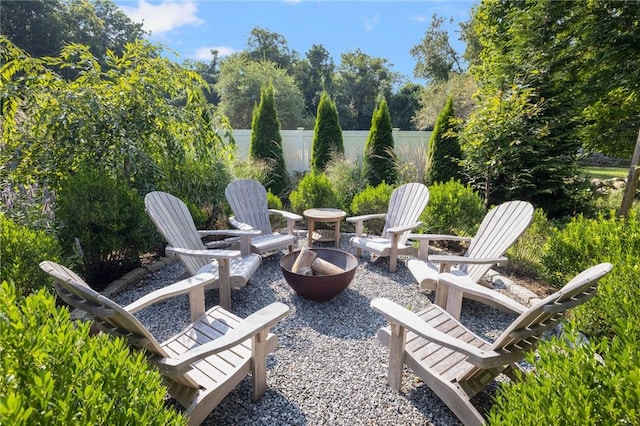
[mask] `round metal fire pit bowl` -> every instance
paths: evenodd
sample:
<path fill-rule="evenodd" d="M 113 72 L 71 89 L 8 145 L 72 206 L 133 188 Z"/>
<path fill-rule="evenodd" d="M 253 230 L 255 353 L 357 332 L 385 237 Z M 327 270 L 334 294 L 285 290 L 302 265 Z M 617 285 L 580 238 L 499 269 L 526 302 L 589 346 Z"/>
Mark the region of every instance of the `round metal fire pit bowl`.
<path fill-rule="evenodd" d="M 300 250 L 289 253 L 283 256 L 280 261 L 280 265 L 285 279 L 291 288 L 300 296 L 306 299 L 317 301 L 325 301 L 330 299 L 337 295 L 347 288 L 354 276 L 358 261 L 356 257 L 349 253 L 337 249 L 319 248 L 313 248 L 312 251 L 316 253 L 318 257 L 335 265 L 345 270 L 345 272 L 333 275 L 303 275 L 292 272 L 291 269 L 296 259 L 300 252 Z"/>

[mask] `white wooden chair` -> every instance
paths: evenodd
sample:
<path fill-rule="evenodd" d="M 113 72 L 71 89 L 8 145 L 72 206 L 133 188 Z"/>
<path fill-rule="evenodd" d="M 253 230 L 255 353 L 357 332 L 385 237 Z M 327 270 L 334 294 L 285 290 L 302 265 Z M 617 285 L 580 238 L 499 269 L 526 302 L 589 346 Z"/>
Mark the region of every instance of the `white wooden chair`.
<path fill-rule="evenodd" d="M 255 229 L 261 231 L 260 235 L 252 238 L 251 246 L 254 253 L 263 254 L 275 251 L 283 247 L 287 247 L 291 253 L 297 239 L 293 233 L 296 221 L 302 220 L 302 216 L 285 211 L 268 208 L 267 199 L 267 191 L 261 183 L 255 180 L 239 179 L 231 182 L 225 189 L 225 195 L 234 215 L 228 219 L 232 226 L 238 229 L 245 230 Z M 287 222 L 287 233 L 283 234 L 272 230 L 269 218 L 271 214 L 276 214 L 285 218 Z"/>
<path fill-rule="evenodd" d="M 448 272 L 464 277 L 464 282 L 471 284 L 477 283 L 494 264 L 504 265 L 508 260 L 503 255 L 507 250 L 529 226 L 533 219 L 534 208 L 530 203 L 522 201 L 510 201 L 502 204 L 490 210 L 483 220 L 476 234 L 473 238 L 433 234 L 410 234 L 410 239 L 419 241 L 418 258 L 407 260 L 407 266 L 417 281 L 422 291 L 436 291 L 435 302 L 438 306 L 445 307 L 447 311 L 455 317 L 459 319 L 463 296 L 473 298 L 473 294 L 466 292 L 461 293 L 456 289 L 448 289 L 446 284 L 439 282 L 439 273 Z M 467 241 L 471 243 L 463 256 L 437 255 L 428 255 L 428 249 L 429 241 L 444 240 Z"/>
<path fill-rule="evenodd" d="M 161 343 L 132 314 L 150 305 L 177 295 L 190 293 L 218 279 L 210 274 L 195 276 L 151 293 L 125 307 L 121 306 L 93 290 L 77 275 L 65 267 L 49 261 L 40 262 L 40 267 L 54 279 L 57 293 L 66 303 L 87 313 L 101 331 L 117 336 L 126 338 L 131 346 L 146 350 L 149 361 L 157 366 L 167 385 L 170 393 L 186 410 L 190 425 L 199 425 L 230 391 L 250 373 L 253 381 L 252 401 L 257 402 L 266 392 L 266 356 L 275 350 L 279 339 L 268 331 L 288 314 L 289 307 L 279 302 L 272 303 L 243 320 L 218 306 L 201 313 L 192 311 L 192 323 L 176 335 Z"/>
<path fill-rule="evenodd" d="M 388 384 L 394 389 L 400 391 L 403 371 L 403 365 L 407 365 L 453 412 L 466 425 L 479 425 L 485 422 L 482 416 L 469 400 L 502 372 L 515 381 L 514 370 L 520 368 L 516 363 L 524 358 L 525 353 L 535 350 L 544 332 L 560 325 L 567 309 L 580 305 L 595 295 L 597 288 L 596 281 L 612 269 L 612 264 L 604 263 L 587 269 L 575 277 L 559 291 L 547 297 L 528 309 L 521 305 L 518 309 L 521 313 L 505 331 L 492 344 L 472 332 L 441 308 L 433 304 L 416 314 L 383 297 L 371 301 L 371 307 L 386 317 L 390 325 L 378 331 L 378 339 L 391 350 L 388 371 Z M 475 283 L 477 293 L 492 299 L 509 299 Z M 451 287 L 458 286 L 466 288 L 466 284 L 459 283 L 459 277 L 444 273 L 440 279 L 447 282 Z M 501 300 L 513 307 L 517 302 Z"/>
<path fill-rule="evenodd" d="M 356 256 L 361 256 L 363 249 L 381 257 L 389 257 L 389 271 L 393 273 L 397 271 L 397 255 L 415 255 L 416 251 L 408 241 L 409 232 L 421 224 L 418 220 L 426 206 L 429 199 L 429 189 L 421 183 L 409 183 L 396 188 L 392 193 L 388 207 L 387 213 L 373 214 L 351 217 L 345 219 L 349 222 L 355 223 L 356 229 L 356 235 L 349 240 L 355 248 Z M 384 227 L 380 236 L 371 236 L 363 235 L 363 225 L 365 221 L 375 218 L 385 219 Z"/>
<path fill-rule="evenodd" d="M 220 294 L 220 305 L 226 309 L 230 309 L 231 301 L 231 287 L 244 287 L 261 263 L 261 257 L 250 253 L 251 236 L 259 235 L 259 231 L 221 230 L 197 230 L 187 206 L 178 198 L 168 193 L 156 191 L 145 195 L 145 210 L 169 244 L 165 250 L 167 254 L 177 255 L 189 273 L 193 276 L 203 273 L 211 274 L 219 278 L 207 284 L 207 288 L 219 288 Z M 202 238 L 210 235 L 218 235 L 239 237 L 241 241 L 240 250 L 222 250 L 210 249 L 203 243 Z"/>

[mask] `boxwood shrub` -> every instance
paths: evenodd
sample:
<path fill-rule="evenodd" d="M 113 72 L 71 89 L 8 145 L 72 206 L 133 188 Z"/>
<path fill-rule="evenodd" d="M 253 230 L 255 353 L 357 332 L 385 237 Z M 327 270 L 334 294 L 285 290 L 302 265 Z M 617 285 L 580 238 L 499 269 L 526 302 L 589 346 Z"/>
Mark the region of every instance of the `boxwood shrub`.
<path fill-rule="evenodd" d="M 522 382 L 503 384 L 488 417 L 488 425 L 638 425 L 640 417 L 640 353 L 638 349 L 638 335 L 636 326 L 630 322 L 616 324 L 616 337 L 610 340 L 604 339 L 598 342 L 584 342 L 574 328 L 569 331 L 568 338 L 555 339 L 542 342 L 538 350 L 538 356 L 529 353 L 528 360 L 534 367 L 535 372 L 527 374 Z"/>
<path fill-rule="evenodd" d="M 571 277 L 590 266 L 602 262 L 611 262 L 614 266 L 613 271 L 600 280 L 598 294 L 591 302 L 572 311 L 573 316 L 581 330 L 591 336 L 610 336 L 614 335 L 613 326 L 617 320 L 636 319 L 640 316 L 640 247 L 640 218 L 636 212 L 632 211 L 627 219 L 621 218 L 612 213 L 608 216 L 601 216 L 596 219 L 590 219 L 580 216 L 574 218 L 562 229 L 554 231 L 544 248 L 542 258 L 542 279 L 558 288 Z M 640 331 L 640 323 L 636 320 L 636 327 Z"/>
<path fill-rule="evenodd" d="M 166 390 L 157 371 L 149 365 L 143 353 L 130 351 L 123 339 L 115 339 L 107 335 L 89 336 L 89 323 L 73 323 L 67 307 L 56 307 L 54 297 L 43 289 L 24 298 L 18 296 L 14 285 L 3 282 L 0 291 L 0 425 L 186 425 L 186 420 L 181 413 L 165 405 Z"/>
<path fill-rule="evenodd" d="M 39 262 L 46 260 L 58 261 L 61 253 L 60 245 L 54 236 L 40 230 L 35 230 L 17 223 L 0 213 L 0 277 L 4 280 L 13 282 L 19 293 L 26 295 L 38 289 L 49 285 L 49 280 L 38 266 Z"/>
<path fill-rule="evenodd" d="M 383 182 L 375 187 L 369 185 L 360 192 L 355 195 L 352 201 L 350 209 L 354 216 L 381 213 L 387 213 L 390 199 L 395 188 L 387 183 Z M 365 232 L 377 235 L 381 235 L 385 223 L 385 219 L 371 219 L 364 222 Z"/>

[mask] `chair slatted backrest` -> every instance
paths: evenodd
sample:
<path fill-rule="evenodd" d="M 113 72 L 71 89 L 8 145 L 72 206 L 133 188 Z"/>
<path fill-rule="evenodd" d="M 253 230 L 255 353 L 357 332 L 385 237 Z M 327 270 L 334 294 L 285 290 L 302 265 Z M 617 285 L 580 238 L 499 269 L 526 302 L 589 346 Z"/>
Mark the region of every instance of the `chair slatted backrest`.
<path fill-rule="evenodd" d="M 392 194 L 389 203 L 384 227 L 380 237 L 385 238 L 391 238 L 387 231 L 390 228 L 408 225 L 417 222 L 420 216 L 424 210 L 429 200 L 429 191 L 427 187 L 420 183 L 413 182 L 405 184 L 395 189 Z M 400 245 L 406 243 L 410 231 L 406 231 L 399 241 Z"/>
<path fill-rule="evenodd" d="M 248 224 L 254 229 L 260 230 L 264 236 L 272 233 L 272 229 L 269 217 L 267 198 L 267 191 L 261 183 L 255 180 L 245 179 L 237 179 L 228 184 L 225 190 L 225 196 L 233 212 L 236 219 L 240 222 Z"/>
<path fill-rule="evenodd" d="M 533 219 L 534 208 L 530 203 L 523 201 L 510 201 L 499 205 L 488 212 L 482 222 L 465 255 L 472 258 L 497 258 L 502 256 L 515 242 L 531 223 Z M 460 270 L 469 276 L 473 282 L 478 282 L 487 272 L 491 268 L 491 264 L 465 264 L 460 266 Z"/>
<path fill-rule="evenodd" d="M 62 300 L 74 307 L 87 313 L 90 318 L 101 331 L 119 337 L 125 337 L 131 346 L 148 351 L 149 354 L 164 358 L 170 357 L 146 327 L 139 322 L 137 318 L 128 312 L 121 306 L 92 289 L 75 273 L 62 265 L 49 261 L 40 262 L 40 268 L 55 280 L 56 291 Z M 197 388 L 198 384 L 186 375 L 172 375 L 171 379 L 186 386 Z"/>
<path fill-rule="evenodd" d="M 158 230 L 164 237 L 170 246 L 180 248 L 198 250 L 205 250 L 206 248 L 198 232 L 192 217 L 186 205 L 178 198 L 170 194 L 158 191 L 148 193 L 145 197 L 145 205 L 147 213 L 155 224 Z M 210 260 L 204 257 L 194 256 L 186 256 L 178 255 L 182 263 L 192 276 L 197 274 L 198 270 L 210 262 Z"/>
<path fill-rule="evenodd" d="M 568 309 L 575 307 L 587 301 L 595 295 L 597 290 L 597 281 L 612 269 L 612 265 L 608 263 L 602 263 L 587 269 L 576 276 L 560 290 L 538 302 L 518 317 L 501 335 L 491 346 L 489 350 L 504 354 L 504 365 L 524 359 L 524 353 L 534 350 L 537 346 L 544 332 L 554 328 L 561 323 Z M 466 381 L 483 375 L 483 369 L 474 367 L 462 373 L 458 378 L 459 381 Z"/>

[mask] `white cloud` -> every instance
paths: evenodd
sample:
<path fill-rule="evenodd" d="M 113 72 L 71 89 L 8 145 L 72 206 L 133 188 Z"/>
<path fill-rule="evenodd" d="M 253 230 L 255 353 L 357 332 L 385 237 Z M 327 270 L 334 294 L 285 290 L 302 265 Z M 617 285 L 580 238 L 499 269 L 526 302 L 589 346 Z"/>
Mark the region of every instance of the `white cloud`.
<path fill-rule="evenodd" d="M 364 27 L 365 31 L 369 32 L 373 30 L 377 26 L 379 18 L 376 14 L 376 16 L 372 18 L 367 17 L 363 19 L 364 21 Z"/>
<path fill-rule="evenodd" d="M 160 35 L 186 25 L 198 26 L 204 22 L 196 16 L 197 6 L 193 0 L 183 0 L 179 1 L 169 0 L 165 0 L 158 4 L 149 2 L 145 0 L 138 0 L 137 7 L 121 6 L 122 11 L 126 14 L 135 22 L 142 22 L 145 30 L 151 31 L 152 35 Z"/>
<path fill-rule="evenodd" d="M 205 46 L 206 47 L 201 47 L 194 50 L 188 55 L 189 58 L 206 61 L 212 60 L 211 50 L 218 50 L 219 59 L 225 57 L 237 52 L 237 50 L 227 46 L 213 46 L 209 47 Z"/>
<path fill-rule="evenodd" d="M 423 23 L 429 21 L 430 19 L 430 17 L 423 15 L 416 15 L 412 16 L 409 16 L 408 20 L 413 21 L 419 23 Z"/>

